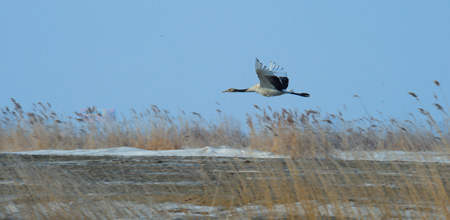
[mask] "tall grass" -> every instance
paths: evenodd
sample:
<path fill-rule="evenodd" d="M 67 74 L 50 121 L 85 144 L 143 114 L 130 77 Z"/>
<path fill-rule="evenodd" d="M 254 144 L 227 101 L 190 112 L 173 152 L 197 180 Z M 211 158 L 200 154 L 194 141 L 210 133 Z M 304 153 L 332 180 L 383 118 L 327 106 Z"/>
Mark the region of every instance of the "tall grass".
<path fill-rule="evenodd" d="M 219 119 L 215 121 L 208 121 L 197 113 L 187 114 L 183 112 L 176 116 L 171 115 L 167 110 L 163 110 L 153 105 L 140 114 L 132 109 L 130 117 L 119 121 L 111 118 L 105 118 L 101 115 L 95 115 L 96 107 L 89 107 L 86 114 L 75 112 L 74 116 L 63 117 L 52 110 L 51 105 L 42 103 L 34 104 L 31 111 L 25 112 L 20 104 L 12 98 L 12 107 L 7 106 L 0 109 L 0 151 L 14 151 L 48 149 L 86 149 L 123 146 L 128 146 L 146 149 L 177 149 L 183 146 L 199 147 L 208 145 L 213 146 L 224 145 L 241 146 L 245 144 L 246 138 L 236 121 L 218 112 Z"/>
<path fill-rule="evenodd" d="M 403 120 L 391 118 L 381 120 L 369 115 L 361 119 L 346 120 L 343 113 L 329 114 L 314 109 L 302 111 L 291 109 L 274 110 L 270 107 L 255 106 L 257 113 L 247 116 L 245 127 L 219 111 L 216 120 L 204 119 L 200 114 L 180 112 L 175 115 L 154 105 L 140 114 L 132 109 L 131 117 L 120 120 L 107 120 L 78 113 L 71 117 L 64 117 L 54 112 L 49 104 L 36 103 L 30 112 L 25 112 L 19 103 L 12 99 L 12 105 L 0 109 L 0 151 L 49 149 L 100 148 L 104 147 L 129 146 L 147 149 L 175 149 L 185 146 L 220 146 L 249 147 L 290 156 L 284 159 L 239 159 L 227 161 L 217 161 L 213 159 L 202 166 L 183 171 L 186 179 L 193 178 L 202 184 L 188 192 L 180 185 L 170 185 L 171 196 L 161 196 L 154 192 L 156 188 L 135 186 L 131 182 L 112 187 L 90 182 L 111 175 L 109 167 L 100 167 L 97 173 L 84 174 L 62 170 L 11 157 L 2 161 L 10 167 L 5 171 L 15 182 L 9 192 L 13 194 L 25 191 L 29 193 L 11 203 L 0 201 L 3 207 L 0 213 L 14 213 L 15 208 L 25 219 L 88 219 L 94 217 L 100 219 L 112 219 L 121 218 L 142 219 L 149 215 L 163 219 L 168 216 L 164 212 L 155 208 L 155 204 L 170 202 L 223 207 L 216 211 L 216 218 L 245 219 L 349 219 L 450 219 L 450 171 L 447 164 L 414 162 L 401 162 L 345 161 L 333 158 L 333 151 L 351 151 L 366 152 L 382 150 L 431 151 L 449 153 L 450 107 L 443 96 L 444 104 L 436 94 L 433 106 L 440 114 L 436 118 L 422 103 L 418 95 L 412 92 L 408 94 L 419 104 L 416 113 Z M 186 212 L 188 218 L 196 219 L 204 213 L 204 219 L 213 218 L 207 212 L 193 213 L 180 206 L 179 210 Z M 121 170 L 114 171 L 125 176 L 132 172 L 145 176 L 135 169 L 121 164 Z M 163 180 L 172 181 L 171 177 L 162 175 Z M 136 188 L 147 193 L 138 195 Z M 143 204 L 141 209 L 135 208 Z"/>
<path fill-rule="evenodd" d="M 393 118 L 380 120 L 372 116 L 347 121 L 342 113 L 333 114 L 323 113 L 319 110 L 312 110 L 283 109 L 275 111 L 269 106 L 264 108 L 255 105 L 256 113 L 252 115 L 248 114 L 244 127 L 231 117 L 224 115 L 219 109 L 215 119 L 205 119 L 198 113 L 193 112 L 188 114 L 182 111 L 175 115 L 154 105 L 140 113 L 132 109 L 131 116 L 118 120 L 105 118 L 101 115 L 95 115 L 95 107 L 88 108 L 87 114 L 76 113 L 72 116 L 62 116 L 53 111 L 50 104 L 34 103 L 31 111 L 25 112 L 19 103 L 12 99 L 12 105 L 0 109 L 0 151 L 14 151 L 48 149 L 85 149 L 126 146 L 148 149 L 178 149 L 184 146 L 198 147 L 226 145 L 236 147 L 249 146 L 253 148 L 299 157 L 325 157 L 334 150 L 410 150 L 415 151 L 447 149 L 449 141 L 450 119 L 447 105 L 440 104 L 437 95 L 434 107 L 442 113 L 440 122 L 425 108 L 416 94 L 410 93 L 420 104 L 418 111 L 419 117 L 411 113 L 409 119 L 401 120 Z"/>

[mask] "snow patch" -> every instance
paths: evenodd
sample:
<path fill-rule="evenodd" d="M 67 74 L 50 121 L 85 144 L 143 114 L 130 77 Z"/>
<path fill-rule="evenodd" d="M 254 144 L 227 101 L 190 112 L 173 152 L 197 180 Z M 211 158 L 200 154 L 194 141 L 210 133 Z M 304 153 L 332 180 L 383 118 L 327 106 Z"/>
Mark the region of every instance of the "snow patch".
<path fill-rule="evenodd" d="M 332 158 L 343 160 L 361 160 L 384 161 L 392 161 L 415 162 L 427 162 L 446 163 L 450 163 L 450 154 L 447 152 L 433 152 L 429 151 L 423 152 L 418 152 L 396 151 L 337 151 L 332 154 Z"/>
<path fill-rule="evenodd" d="M 283 156 L 277 155 L 271 153 L 248 149 L 237 149 L 226 146 L 218 147 L 212 147 L 208 146 L 201 148 L 189 148 L 174 150 L 147 150 L 123 146 L 125 147 L 96 149 L 91 149 L 87 150 L 83 149 L 71 150 L 41 150 L 33 151 L 11 152 L 3 152 L 1 153 L 27 155 L 59 155 L 82 156 L 194 156 L 217 157 L 243 157 L 266 158 L 283 158 Z"/>
<path fill-rule="evenodd" d="M 247 148 L 238 149 L 227 146 L 215 147 L 208 146 L 201 148 L 188 148 L 173 150 L 147 150 L 124 146 L 122 147 L 113 148 L 91 149 L 63 150 L 42 150 L 32 151 L 10 152 L 0 152 L 6 154 L 33 155 L 56 155 L 79 156 L 174 156 L 185 157 L 189 156 L 204 157 L 241 157 L 264 158 L 287 158 L 286 156 L 278 155 L 268 152 L 264 152 Z M 432 151 L 422 152 L 392 151 L 340 151 L 338 150 L 330 154 L 330 157 L 340 160 L 361 160 L 384 161 L 424 162 L 450 163 L 450 153 L 442 151 L 430 152 Z"/>

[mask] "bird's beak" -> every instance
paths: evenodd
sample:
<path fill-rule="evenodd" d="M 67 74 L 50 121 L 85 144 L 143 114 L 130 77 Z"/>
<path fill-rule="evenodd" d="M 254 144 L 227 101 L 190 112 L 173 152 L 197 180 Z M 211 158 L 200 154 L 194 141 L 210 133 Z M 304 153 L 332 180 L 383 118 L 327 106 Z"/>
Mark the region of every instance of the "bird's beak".
<path fill-rule="evenodd" d="M 229 92 L 229 88 L 228 90 L 222 91 L 222 93 Z"/>

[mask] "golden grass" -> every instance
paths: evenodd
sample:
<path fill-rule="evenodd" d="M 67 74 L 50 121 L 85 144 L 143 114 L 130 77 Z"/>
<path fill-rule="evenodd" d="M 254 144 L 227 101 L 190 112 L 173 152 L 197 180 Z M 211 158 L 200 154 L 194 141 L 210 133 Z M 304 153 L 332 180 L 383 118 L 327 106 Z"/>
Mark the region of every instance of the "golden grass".
<path fill-rule="evenodd" d="M 219 119 L 211 122 L 206 120 L 197 112 L 189 116 L 182 111 L 178 116 L 173 116 L 166 110 L 162 110 L 153 105 L 142 113 L 131 110 L 131 116 L 120 121 L 103 119 L 101 115 L 85 115 L 75 112 L 75 116 L 63 117 L 52 110 L 50 104 L 34 104 L 31 112 L 25 112 L 19 103 L 12 99 L 13 107 L 0 108 L 0 151 L 15 151 L 49 149 L 86 149 L 125 146 L 156 150 L 167 149 L 177 149 L 183 146 L 195 147 L 228 145 L 239 147 L 245 145 L 246 138 L 237 122 L 231 118 L 218 113 Z M 95 107 L 88 108 L 88 112 L 95 112 Z"/>
<path fill-rule="evenodd" d="M 238 159 L 225 161 L 194 162 L 199 166 L 182 172 L 186 179 L 192 178 L 202 184 L 193 186 L 169 185 L 165 190 L 170 193 L 162 195 L 158 194 L 160 185 L 144 186 L 135 185 L 131 176 L 148 177 L 135 169 L 133 164 L 128 167 L 126 159 L 117 159 L 120 169 L 110 173 L 114 167 L 101 167 L 96 172 L 84 174 L 44 165 L 37 166 L 32 162 L 24 162 L 22 158 L 9 157 L 1 162 L 8 165 L 2 178 L 11 177 L 14 182 L 9 190 L 2 190 L 3 195 L 28 192 L 12 201 L 0 202 L 0 219 L 14 216 L 14 208 L 8 208 L 12 203 L 20 208 L 21 217 L 27 219 L 106 219 L 127 218 L 136 219 L 148 217 L 163 219 L 167 217 L 167 211 L 157 209 L 154 205 L 167 202 L 208 206 L 219 206 L 223 209 L 210 216 L 208 211 L 195 214 L 186 207 L 181 207 L 176 211 L 186 213 L 186 219 L 212 219 L 216 218 L 245 219 L 405 219 L 450 219 L 450 167 L 446 163 L 354 161 L 343 161 L 332 157 L 334 151 L 370 151 L 387 150 L 448 152 L 450 122 L 448 102 L 440 103 L 438 96 L 433 106 L 442 114 L 435 117 L 423 105 L 416 93 L 408 93 L 419 102 L 418 115 L 411 114 L 408 120 L 391 119 L 381 120 L 371 117 L 347 121 L 342 113 L 328 114 L 315 110 L 300 111 L 291 109 L 276 110 L 255 106 L 257 114 L 247 116 L 244 130 L 239 123 L 219 111 L 216 119 L 206 119 L 197 113 L 188 114 L 181 112 L 176 116 L 153 105 L 142 113 L 132 110 L 132 116 L 121 120 L 105 120 L 91 118 L 77 113 L 74 117 L 64 117 L 52 111 L 50 104 L 37 103 L 30 112 L 25 112 L 19 103 L 12 99 L 13 106 L 0 109 L 0 151 L 19 151 L 24 150 L 94 148 L 128 146 L 146 149 L 175 149 L 185 146 L 217 146 L 226 145 L 236 147 L 249 146 L 254 149 L 269 151 L 290 156 L 285 159 Z M 113 187 L 99 184 L 99 178 L 116 178 L 122 174 L 124 183 Z M 175 177 L 162 175 L 159 179 L 163 182 L 177 181 Z M 440 88 L 440 82 L 434 84 Z M 144 208 L 151 211 L 143 212 Z"/>
<path fill-rule="evenodd" d="M 0 151 L 15 151 L 49 149 L 86 149 L 125 146 L 156 150 L 167 149 L 178 149 L 183 146 L 199 147 L 228 145 L 239 148 L 249 146 L 255 149 L 265 150 L 295 157 L 325 157 L 334 150 L 407 150 L 416 151 L 446 149 L 449 141 L 449 114 L 440 103 L 434 103 L 435 108 L 441 112 L 444 120 L 437 122 L 428 110 L 423 107 L 419 108 L 419 116 L 410 113 L 410 119 L 401 121 L 397 119 L 380 120 L 373 117 L 346 121 L 341 111 L 335 114 L 325 114 L 317 110 L 306 110 L 302 112 L 291 109 L 272 110 L 271 107 L 262 108 L 254 105 L 258 112 L 253 115 L 247 115 L 246 126 L 243 130 L 240 124 L 232 118 L 222 114 L 219 109 L 216 119 L 206 119 L 197 113 L 187 114 L 182 111 L 176 116 L 153 105 L 141 113 L 131 110 L 131 116 L 118 120 L 103 119 L 101 115 L 85 115 L 75 112 L 75 116 L 64 117 L 53 111 L 50 104 L 33 104 L 32 111 L 25 112 L 19 103 L 12 99 L 13 106 L 0 108 Z M 413 97 L 420 101 L 416 94 L 410 93 Z M 95 113 L 95 106 L 88 110 Z"/>

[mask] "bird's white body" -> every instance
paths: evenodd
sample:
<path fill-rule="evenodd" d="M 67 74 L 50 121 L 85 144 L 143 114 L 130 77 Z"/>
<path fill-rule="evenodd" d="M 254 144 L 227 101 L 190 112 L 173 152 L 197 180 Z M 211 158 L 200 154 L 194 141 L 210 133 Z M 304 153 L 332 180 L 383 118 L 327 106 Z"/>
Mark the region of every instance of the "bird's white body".
<path fill-rule="evenodd" d="M 278 96 L 284 94 L 285 92 L 275 89 L 261 87 L 259 83 L 249 88 L 246 92 L 256 92 L 262 95 L 267 97 Z"/>
<path fill-rule="evenodd" d="M 265 66 L 256 58 L 255 65 L 255 69 L 259 79 L 260 83 L 257 84 L 247 89 L 237 89 L 231 88 L 222 92 L 256 92 L 264 96 L 268 97 L 277 96 L 285 94 L 292 94 L 301 96 L 305 97 L 309 97 L 309 93 L 296 93 L 291 90 L 287 91 L 289 80 L 287 76 L 286 72 L 283 72 L 283 68 L 280 69 L 275 63 L 270 62 L 269 69 Z"/>

